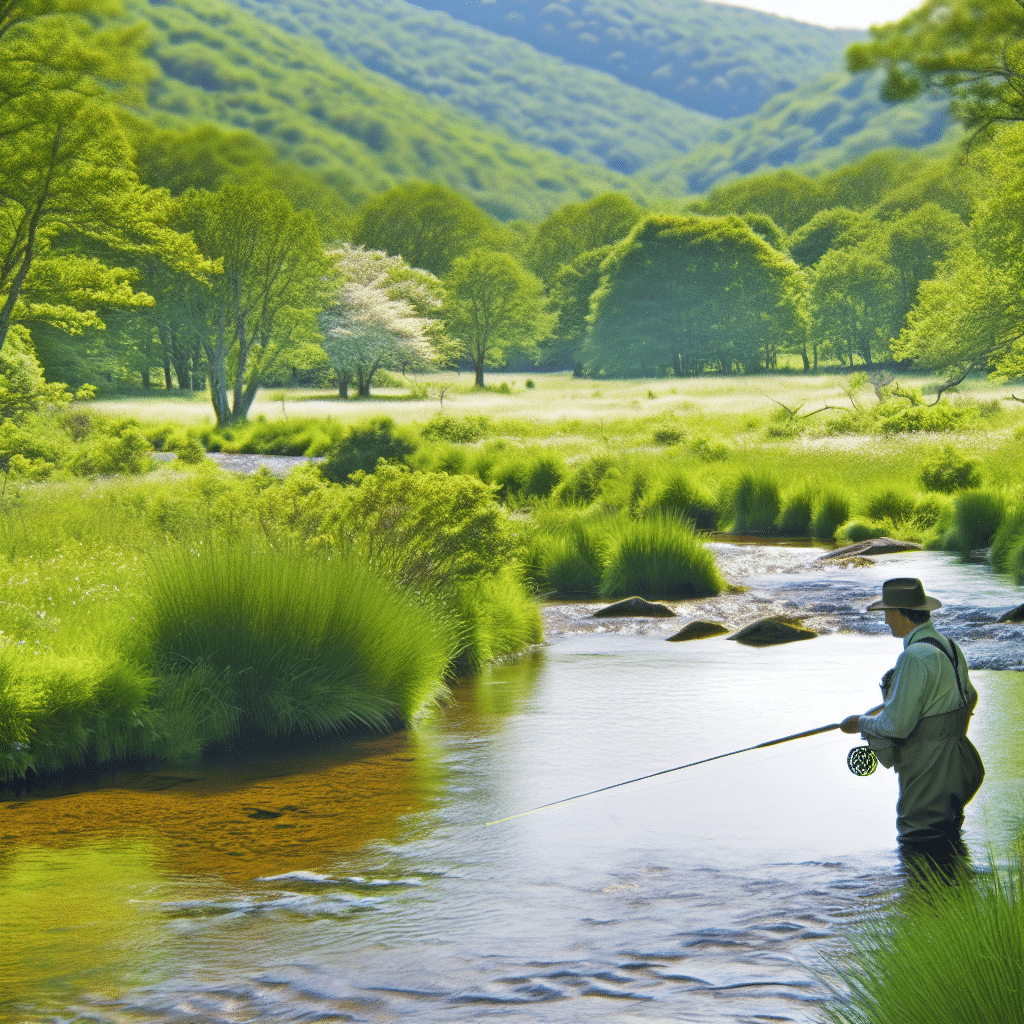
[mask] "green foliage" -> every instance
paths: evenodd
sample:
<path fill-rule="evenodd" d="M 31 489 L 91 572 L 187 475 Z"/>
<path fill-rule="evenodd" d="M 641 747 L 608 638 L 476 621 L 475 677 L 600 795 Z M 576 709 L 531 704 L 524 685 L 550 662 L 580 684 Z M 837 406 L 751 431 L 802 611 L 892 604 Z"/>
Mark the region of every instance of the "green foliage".
<path fill-rule="evenodd" d="M 835 247 L 842 237 L 854 227 L 860 219 L 860 215 L 854 211 L 842 206 L 820 211 L 790 234 L 788 248 L 791 256 L 801 267 L 812 267 L 831 249 Z"/>
<path fill-rule="evenodd" d="M 995 866 L 957 878 L 952 884 L 935 871 L 903 895 L 897 906 L 855 925 L 848 936 L 853 949 L 828 959 L 846 990 L 822 1006 L 825 1018 L 835 1024 L 929 1024 L 939 1019 L 1018 1022 L 1022 1019 L 1020 994 L 1024 987 L 1024 963 L 1019 952 L 1024 946 L 1024 865 L 1015 859 L 1007 868 Z"/>
<path fill-rule="evenodd" d="M 814 515 L 811 526 L 811 535 L 817 539 L 828 540 L 834 539 L 836 531 L 850 516 L 850 499 L 846 493 L 830 488 L 824 488 L 817 494 L 814 506 Z"/>
<path fill-rule="evenodd" d="M 170 550 L 156 559 L 139 614 L 137 651 L 155 671 L 185 674 L 199 667 L 214 674 L 230 696 L 224 701 L 238 708 L 238 731 L 244 736 L 319 735 L 355 725 L 377 729 L 414 721 L 440 694 L 442 675 L 455 650 L 454 635 L 437 609 L 419 603 L 351 556 L 316 557 L 293 550 L 270 550 L 215 544 L 196 550 Z"/>
<path fill-rule="evenodd" d="M 344 483 L 350 475 L 358 472 L 373 473 L 382 458 L 386 462 L 402 462 L 416 450 L 415 442 L 397 429 L 391 417 L 375 417 L 366 424 L 353 426 L 328 454 L 320 469 L 326 479 L 338 483 Z"/>
<path fill-rule="evenodd" d="M 951 445 L 944 445 L 939 452 L 921 462 L 919 477 L 921 484 L 928 490 L 947 494 L 966 489 L 977 488 L 981 482 L 977 461 L 963 454 Z"/>
<path fill-rule="evenodd" d="M 775 525 L 781 510 L 780 488 L 775 478 L 765 473 L 743 472 L 732 487 L 732 531 L 741 534 L 760 534 L 771 535 L 776 532 Z"/>
<path fill-rule="evenodd" d="M 990 559 L 992 566 L 998 571 L 1014 576 L 1016 584 L 1020 585 L 1024 580 L 1024 496 L 1019 491 L 1016 496 L 1008 505 L 999 527 L 992 539 Z"/>
<path fill-rule="evenodd" d="M 947 550 L 955 550 L 965 557 L 973 550 L 987 548 L 997 533 L 1007 510 L 1007 496 L 1001 491 L 979 489 L 961 490 L 955 494 L 951 527 L 943 542 Z"/>
<path fill-rule="evenodd" d="M 787 493 L 781 501 L 781 505 L 776 524 L 778 533 L 783 536 L 796 537 L 806 537 L 811 535 L 811 529 L 815 499 L 815 490 L 805 485 Z"/>
<path fill-rule="evenodd" d="M 917 496 L 906 490 L 886 489 L 869 494 L 863 502 L 863 512 L 868 518 L 878 520 L 887 519 L 896 524 L 900 524 L 914 517 L 917 506 Z"/>
<path fill-rule="evenodd" d="M 562 529 L 542 534 L 538 563 L 539 577 L 538 586 L 552 595 L 574 597 L 594 597 L 599 596 L 607 549 L 612 535 L 606 524 L 577 519 Z"/>
<path fill-rule="evenodd" d="M 491 427 L 489 418 L 482 414 L 474 416 L 456 416 L 437 412 L 422 428 L 421 435 L 425 440 L 446 441 L 456 444 L 466 444 L 475 442 L 485 437 Z"/>
<path fill-rule="evenodd" d="M 600 589 L 601 596 L 610 599 L 637 595 L 649 598 L 680 599 L 718 595 L 725 586 L 712 554 L 697 537 L 690 525 L 671 515 L 622 522 L 611 541 Z"/>
<path fill-rule="evenodd" d="M 639 223 L 601 264 L 601 284 L 591 301 L 591 330 L 586 349 L 586 363 L 591 372 L 625 376 L 642 376 L 672 372 L 679 376 L 713 368 L 729 373 L 737 365 L 748 371 L 773 364 L 779 347 L 799 343 L 806 330 L 803 277 L 794 263 L 762 240 L 740 218 L 654 215 Z"/>
<path fill-rule="evenodd" d="M 681 472 L 673 472 L 663 479 L 643 507 L 645 512 L 649 511 L 659 515 L 668 514 L 689 522 L 696 530 L 713 531 L 718 527 L 719 511 L 713 498 L 703 490 L 695 486 L 687 475 Z"/>
<path fill-rule="evenodd" d="M 572 470 L 571 474 L 556 490 L 555 497 L 564 504 L 578 504 L 587 505 L 594 501 L 599 495 L 603 481 L 614 469 L 614 460 L 606 455 L 594 455 Z"/>

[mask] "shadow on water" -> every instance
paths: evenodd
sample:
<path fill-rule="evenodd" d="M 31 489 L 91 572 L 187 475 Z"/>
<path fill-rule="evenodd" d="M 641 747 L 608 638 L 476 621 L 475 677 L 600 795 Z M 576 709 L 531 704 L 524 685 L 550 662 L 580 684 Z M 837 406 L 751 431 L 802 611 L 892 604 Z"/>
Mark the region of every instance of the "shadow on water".
<path fill-rule="evenodd" d="M 7 957 L 0 978 L 0 1020 L 33 1021 L 74 1018 L 161 1021 L 298 1020 L 460 1022 L 510 1015 L 534 1022 L 811 1020 L 828 993 L 815 972 L 847 923 L 892 902 L 917 864 L 900 863 L 895 848 L 895 781 L 890 771 L 856 779 L 845 769 L 846 752 L 857 739 L 836 733 L 741 755 L 496 825 L 482 824 L 569 795 L 830 722 L 876 702 L 878 677 L 900 650 L 892 637 L 847 633 L 760 651 L 720 639 L 669 645 L 656 636 L 592 634 L 567 636 L 536 653 L 456 684 L 451 702 L 413 731 L 379 739 L 321 742 L 225 756 L 196 768 L 120 773 L 96 786 L 0 801 L 0 941 Z M 965 845 L 975 858 L 1018 820 L 1024 765 L 1024 673 L 1008 671 L 971 672 L 982 699 L 970 733 L 989 769 L 983 792 L 968 808 Z M 796 594 L 798 580 L 780 577 L 779 585 Z"/>

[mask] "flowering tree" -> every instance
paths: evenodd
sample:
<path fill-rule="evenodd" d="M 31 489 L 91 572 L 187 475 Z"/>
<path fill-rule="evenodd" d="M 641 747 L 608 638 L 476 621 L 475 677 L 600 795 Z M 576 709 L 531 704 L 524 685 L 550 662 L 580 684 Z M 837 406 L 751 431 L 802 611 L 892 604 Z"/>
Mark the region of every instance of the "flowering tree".
<path fill-rule="evenodd" d="M 373 377 L 379 369 L 405 371 L 428 368 L 437 358 L 438 324 L 430 315 L 441 303 L 441 284 L 433 274 L 409 266 L 399 257 L 347 244 L 327 254 L 333 259 L 340 283 L 333 302 L 321 315 L 322 345 L 338 377 L 340 397 L 348 397 L 348 386 L 355 383 L 359 396 L 369 396 Z"/>

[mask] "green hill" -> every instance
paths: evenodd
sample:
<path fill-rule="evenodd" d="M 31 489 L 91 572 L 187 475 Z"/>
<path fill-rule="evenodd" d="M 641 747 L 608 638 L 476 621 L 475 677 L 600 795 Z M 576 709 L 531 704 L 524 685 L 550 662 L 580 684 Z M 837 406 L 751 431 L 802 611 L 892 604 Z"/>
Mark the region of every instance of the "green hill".
<path fill-rule="evenodd" d="M 278 153 L 313 171 L 353 203 L 411 177 L 444 183 L 465 194 L 498 217 L 539 219 L 559 206 L 610 189 L 623 189 L 643 200 L 645 187 L 596 163 L 587 165 L 535 145 L 512 142 L 505 134 L 474 117 L 406 89 L 374 73 L 346 66 L 314 39 L 278 30 L 243 10 L 211 0 L 127 0 L 128 14 L 150 24 L 150 55 L 159 70 L 149 89 L 150 117 L 164 127 L 189 128 L 204 122 L 230 129 L 246 129 L 266 139 Z"/>
<path fill-rule="evenodd" d="M 695 110 L 723 118 L 753 113 L 773 97 L 842 67 L 844 48 L 866 34 L 848 30 L 831 30 L 743 8 L 690 0 L 580 0 L 412 0 L 420 8 L 443 11 L 459 19 L 498 34 L 512 37 L 575 65 L 612 73 L 623 82 L 655 93 Z"/>

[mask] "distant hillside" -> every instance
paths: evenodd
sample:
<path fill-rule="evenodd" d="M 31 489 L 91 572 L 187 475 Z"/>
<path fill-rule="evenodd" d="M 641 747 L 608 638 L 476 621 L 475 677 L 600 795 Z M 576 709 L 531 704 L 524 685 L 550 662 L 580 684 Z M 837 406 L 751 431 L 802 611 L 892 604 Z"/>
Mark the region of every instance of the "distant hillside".
<path fill-rule="evenodd" d="M 129 14 L 150 23 L 150 55 L 161 70 L 148 95 L 153 118 L 160 124 L 179 126 L 208 122 L 229 128 L 250 130 L 267 140 L 276 151 L 317 173 L 354 203 L 411 177 L 449 184 L 498 217 L 539 219 L 561 205 L 610 189 L 625 189 L 643 200 L 643 187 L 597 163 L 587 165 L 537 146 L 513 142 L 500 130 L 471 115 L 425 97 L 364 69 L 355 70 L 328 53 L 317 40 L 277 29 L 245 11 L 213 0 L 126 0 Z"/>
<path fill-rule="evenodd" d="M 709 3 L 699 0 L 499 0 L 411 0 L 420 8 L 446 12 L 461 20 L 525 42 L 568 63 L 612 73 L 623 82 L 650 91 L 692 109 L 720 117 L 735 117 L 755 112 L 772 97 L 842 68 L 844 47 L 866 35 L 857 31 L 827 29 L 743 8 Z"/>

